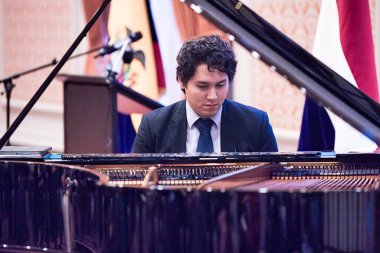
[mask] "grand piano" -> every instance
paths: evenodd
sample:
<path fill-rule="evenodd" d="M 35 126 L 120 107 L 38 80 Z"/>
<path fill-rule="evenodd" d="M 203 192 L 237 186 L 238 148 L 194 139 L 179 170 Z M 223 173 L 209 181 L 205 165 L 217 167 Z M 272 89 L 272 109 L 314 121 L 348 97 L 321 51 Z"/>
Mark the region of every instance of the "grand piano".
<path fill-rule="evenodd" d="M 161 154 L 106 154 L 0 153 L 0 252 L 209 252 L 376 252 L 380 250 L 380 201 L 379 184 L 380 156 L 374 153 L 338 154 L 332 151 L 286 153 Z M 212 21 L 241 44 L 298 86 L 306 89 L 308 96 L 328 107 L 374 141 L 380 144 L 380 106 L 312 56 L 240 2 L 233 0 L 186 0 L 185 3 Z"/>

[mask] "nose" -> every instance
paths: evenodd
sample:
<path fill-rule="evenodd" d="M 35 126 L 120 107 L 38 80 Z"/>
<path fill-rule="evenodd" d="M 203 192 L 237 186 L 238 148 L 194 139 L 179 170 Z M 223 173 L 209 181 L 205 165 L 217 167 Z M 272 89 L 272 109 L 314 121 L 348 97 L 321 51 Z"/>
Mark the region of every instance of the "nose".
<path fill-rule="evenodd" d="M 213 100 L 217 99 L 217 93 L 215 88 L 213 87 L 211 88 L 209 88 L 207 95 L 207 99 L 209 100 Z"/>

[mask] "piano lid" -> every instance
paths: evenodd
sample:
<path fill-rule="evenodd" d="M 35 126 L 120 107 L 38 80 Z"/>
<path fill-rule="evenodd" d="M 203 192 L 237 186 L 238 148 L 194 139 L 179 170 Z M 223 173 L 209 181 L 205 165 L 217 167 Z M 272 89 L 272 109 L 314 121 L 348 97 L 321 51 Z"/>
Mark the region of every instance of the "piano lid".
<path fill-rule="evenodd" d="M 241 2 L 236 0 L 187 0 L 183 2 L 212 22 L 228 34 L 232 35 L 236 41 L 279 73 L 285 78 L 298 87 L 302 87 L 307 90 L 307 95 L 328 108 L 376 143 L 380 145 L 380 105 L 328 67 L 257 14 L 251 10 Z"/>

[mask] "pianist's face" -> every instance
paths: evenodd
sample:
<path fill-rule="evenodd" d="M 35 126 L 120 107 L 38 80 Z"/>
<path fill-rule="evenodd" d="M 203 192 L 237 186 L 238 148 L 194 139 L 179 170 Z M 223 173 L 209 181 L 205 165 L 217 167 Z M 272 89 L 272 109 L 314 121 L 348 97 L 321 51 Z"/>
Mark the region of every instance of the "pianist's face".
<path fill-rule="evenodd" d="M 218 70 L 209 71 L 206 64 L 201 64 L 197 66 L 195 73 L 191 79 L 189 80 L 187 84 L 180 83 L 181 87 L 185 89 L 186 98 L 192 108 L 199 116 L 204 117 L 210 117 L 214 116 L 220 107 L 223 103 L 227 95 L 229 84 L 229 80 L 227 74 Z"/>

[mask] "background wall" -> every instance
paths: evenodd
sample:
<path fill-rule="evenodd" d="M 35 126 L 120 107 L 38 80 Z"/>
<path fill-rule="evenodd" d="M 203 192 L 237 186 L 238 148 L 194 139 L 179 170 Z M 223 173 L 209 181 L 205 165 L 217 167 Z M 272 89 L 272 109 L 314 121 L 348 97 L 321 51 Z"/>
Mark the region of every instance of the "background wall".
<path fill-rule="evenodd" d="M 85 23 L 81 1 L 73 0 L 32 0 L 28 1 L 16 0 L 1 0 L 0 5 L 0 79 L 50 62 L 55 58 L 59 59 L 68 48 L 82 29 Z M 268 112 L 278 140 L 281 151 L 295 151 L 297 146 L 303 108 L 304 96 L 299 90 L 275 73 L 271 72 L 267 66 L 252 58 L 246 51 L 238 45 L 234 45 L 239 63 L 238 75 L 235 81 L 233 89 L 234 99 L 241 102 L 258 107 Z M 320 7 L 320 0 L 245 0 L 246 4 L 307 50 L 311 51 Z M 55 80 L 11 139 L 13 145 L 51 145 L 55 151 L 63 151 L 63 126 L 62 85 L 60 81 Z M 13 120 L 45 79 L 53 68 L 49 68 L 14 80 L 16 86 L 12 94 L 11 106 Z M 379 4 L 375 0 L 371 0 L 371 11 L 376 52 L 378 52 L 379 38 L 377 30 L 379 17 Z M 61 72 L 65 73 L 80 74 L 84 73 L 84 59 L 80 58 L 68 62 Z M 5 132 L 5 97 L 0 95 L 0 135 Z M 88 50 L 85 39 L 74 54 Z"/>
<path fill-rule="evenodd" d="M 19 0 L 2 0 L 0 38 L 1 72 L 1 79 L 51 62 L 55 59 L 59 60 L 70 46 L 84 26 L 84 21 L 81 1 L 71 1 L 60 0 L 56 1 L 42 0 L 23 1 Z M 63 95 L 61 82 L 54 80 L 26 119 L 17 130 L 11 139 L 11 145 L 45 145 L 52 146 L 58 151 L 63 150 L 63 112 L 62 101 Z M 11 94 L 11 122 L 12 122 L 46 78 L 54 67 L 51 67 L 14 79 L 15 87 Z M 69 61 L 60 72 L 83 73 L 84 60 L 79 59 Z M 1 96 L 2 119 L 0 125 L 1 133 L 5 132 L 5 96 Z M 86 40 L 75 52 L 80 52 L 86 49 Z"/>
<path fill-rule="evenodd" d="M 249 104 L 262 109 L 268 112 L 271 122 L 274 127 L 276 137 L 281 151 L 295 151 L 297 148 L 304 103 L 304 95 L 294 86 L 277 74 L 272 72 L 266 65 L 247 54 L 246 50 L 237 45 L 236 49 L 239 61 L 238 70 L 238 76 L 235 83 L 234 90 L 234 96 L 239 99 L 245 104 Z M 288 1 L 284 0 L 272 0 L 270 1 L 244 1 L 246 5 L 263 17 L 278 29 L 307 50 L 311 51 L 319 13 L 320 4 L 320 0 L 311 0 L 307 1 L 297 0 Z"/>

